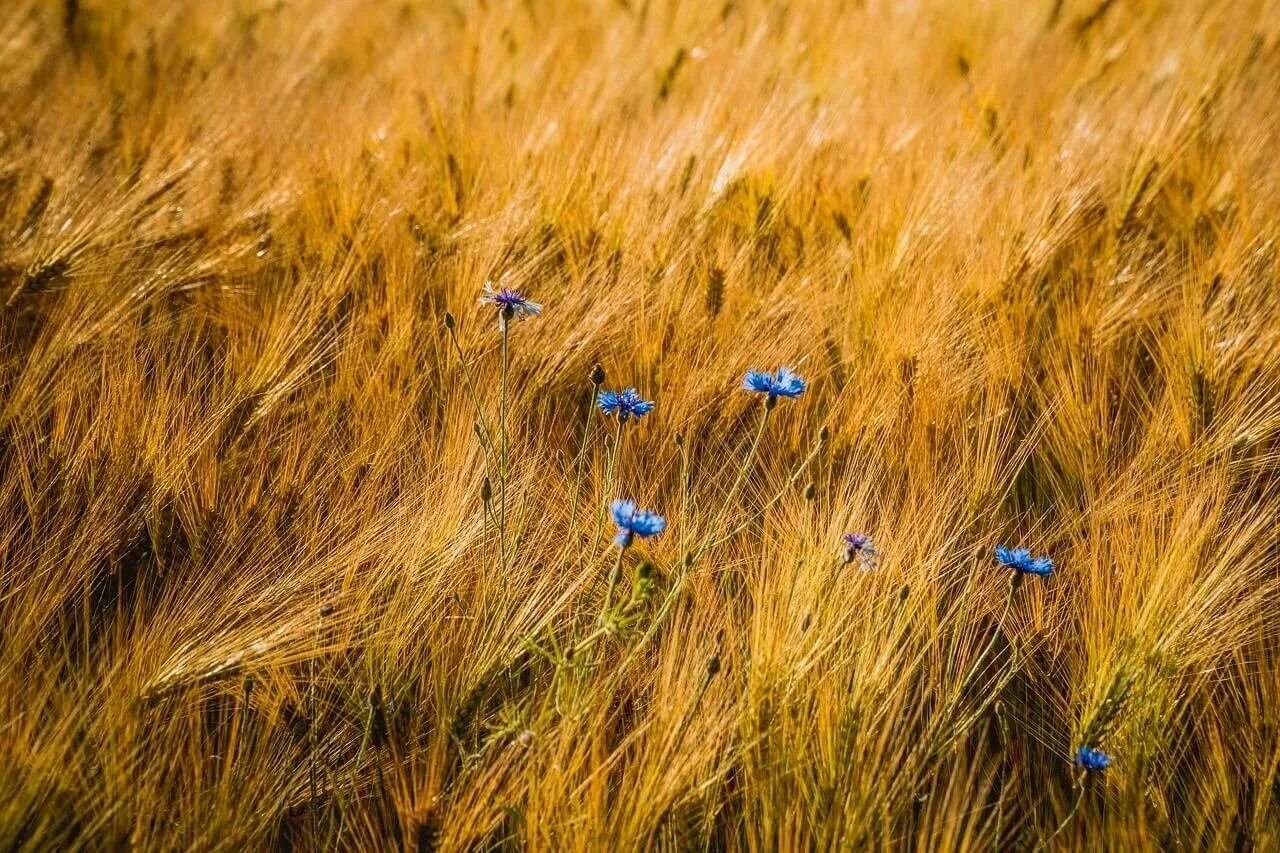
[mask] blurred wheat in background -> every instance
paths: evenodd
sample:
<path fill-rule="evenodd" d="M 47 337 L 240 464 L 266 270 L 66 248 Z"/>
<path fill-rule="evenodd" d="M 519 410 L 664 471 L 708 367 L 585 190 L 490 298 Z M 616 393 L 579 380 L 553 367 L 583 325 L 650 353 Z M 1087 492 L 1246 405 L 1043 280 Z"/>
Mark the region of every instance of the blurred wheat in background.
<path fill-rule="evenodd" d="M 1272 0 L 789 0 L 172 0 L 7 0 L 0 11 L 0 847 L 7 849 L 795 850 L 1280 849 L 1280 5 Z"/>

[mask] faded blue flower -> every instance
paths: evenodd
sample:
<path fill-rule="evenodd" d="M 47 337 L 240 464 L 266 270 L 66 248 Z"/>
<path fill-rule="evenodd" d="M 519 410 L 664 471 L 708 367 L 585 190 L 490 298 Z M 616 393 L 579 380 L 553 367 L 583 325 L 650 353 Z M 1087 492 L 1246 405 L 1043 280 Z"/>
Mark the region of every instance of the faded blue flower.
<path fill-rule="evenodd" d="M 841 536 L 843 561 L 846 565 L 857 560 L 864 571 L 874 569 L 878 563 L 879 554 L 873 545 L 871 538 L 863 533 L 846 533 Z"/>
<path fill-rule="evenodd" d="M 1082 745 L 1078 749 L 1074 761 L 1075 765 L 1088 772 L 1103 771 L 1110 767 L 1113 759 L 1103 750 Z"/>
<path fill-rule="evenodd" d="M 1047 577 L 1052 573 L 1054 566 L 1052 559 L 1046 556 L 1033 557 L 1027 548 L 1017 548 L 1011 549 L 1004 546 L 997 546 L 994 550 L 995 556 L 998 562 L 1021 574 L 1031 574 L 1042 578 Z"/>
<path fill-rule="evenodd" d="M 606 391 L 600 392 L 598 399 L 599 408 L 605 415 L 615 415 L 624 423 L 632 417 L 639 419 L 653 410 L 655 402 L 643 400 L 634 388 L 628 388 L 620 392 Z"/>
<path fill-rule="evenodd" d="M 483 304 L 490 304 L 498 307 L 502 319 L 522 319 L 539 314 L 542 309 L 541 305 L 527 299 L 518 291 L 508 288 L 495 289 L 490 281 L 484 284 L 484 294 L 479 301 Z"/>
<path fill-rule="evenodd" d="M 775 401 L 777 397 L 797 398 L 806 390 L 806 381 L 788 367 L 780 367 L 772 374 L 767 371 L 749 370 L 743 380 L 743 389 L 755 393 L 767 394 L 770 401 Z"/>
<path fill-rule="evenodd" d="M 618 499 L 612 502 L 610 509 L 612 517 L 619 530 L 613 541 L 623 550 L 631 545 L 634 537 L 648 538 L 662 533 L 666 527 L 666 519 L 660 515 L 646 510 L 639 510 L 634 501 Z"/>

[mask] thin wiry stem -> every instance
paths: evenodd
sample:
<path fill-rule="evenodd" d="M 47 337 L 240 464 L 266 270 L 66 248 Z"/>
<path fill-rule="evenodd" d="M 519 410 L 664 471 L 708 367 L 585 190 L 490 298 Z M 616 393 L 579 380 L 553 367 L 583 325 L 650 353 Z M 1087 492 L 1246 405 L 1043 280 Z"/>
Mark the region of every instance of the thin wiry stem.
<path fill-rule="evenodd" d="M 607 501 L 614 488 L 614 482 L 617 460 L 619 456 L 624 433 L 622 419 L 617 419 L 615 425 L 614 438 L 606 467 L 606 473 L 604 493 Z M 591 551 L 592 555 L 598 552 L 608 515 L 607 502 L 597 522 L 597 530 Z"/>
<path fill-rule="evenodd" d="M 507 506 L 508 466 L 507 403 L 509 359 L 509 323 L 505 316 L 500 316 L 501 339 L 500 422 L 500 459 L 499 463 L 500 477 L 499 543 L 500 551 L 500 566 L 504 574 L 507 564 L 506 515 Z"/>
<path fill-rule="evenodd" d="M 614 565 L 609 574 L 607 588 L 600 616 L 601 624 L 605 622 L 612 604 L 613 595 L 622 573 L 622 566 L 626 550 L 626 545 L 620 545 Z"/>
<path fill-rule="evenodd" d="M 471 372 L 455 330 L 451 323 L 446 327 L 456 352 L 466 388 L 476 413 L 476 417 L 482 434 L 482 446 L 487 458 L 491 452 L 492 444 L 492 432 L 489 427 L 483 411 Z"/>
<path fill-rule="evenodd" d="M 1082 771 L 1076 779 L 1078 792 L 1073 805 L 1071 809 L 1054 831 L 1035 847 L 1036 853 L 1049 847 L 1052 842 L 1066 827 L 1076 815 L 1082 803 L 1086 788 L 1087 774 Z"/>

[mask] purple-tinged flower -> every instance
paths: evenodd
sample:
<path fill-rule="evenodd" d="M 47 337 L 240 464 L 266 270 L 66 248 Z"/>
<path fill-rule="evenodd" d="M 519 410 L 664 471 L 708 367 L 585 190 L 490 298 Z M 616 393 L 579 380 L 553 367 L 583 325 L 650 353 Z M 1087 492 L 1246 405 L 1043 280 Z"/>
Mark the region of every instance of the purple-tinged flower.
<path fill-rule="evenodd" d="M 1103 750 L 1082 745 L 1077 750 L 1074 760 L 1074 764 L 1087 772 L 1097 772 L 1105 770 L 1111 766 L 1112 758 Z"/>
<path fill-rule="evenodd" d="M 879 559 L 879 552 L 874 548 L 871 538 L 863 533 L 846 533 L 841 537 L 843 562 L 847 565 L 857 560 L 862 570 L 867 571 L 875 568 Z"/>
<path fill-rule="evenodd" d="M 490 281 L 484 284 L 484 294 L 479 301 L 483 304 L 495 305 L 499 310 L 501 320 L 521 319 L 540 314 L 542 306 L 525 298 L 521 293 L 513 289 L 507 288 L 495 289 Z"/>
<path fill-rule="evenodd" d="M 624 549 L 630 547 L 635 536 L 647 538 L 661 534 L 666 529 L 666 519 L 660 515 L 646 510 L 638 510 L 635 501 L 618 499 L 612 502 L 610 509 L 612 517 L 619 530 L 614 539 L 615 544 Z"/>
<path fill-rule="evenodd" d="M 652 411 L 655 405 L 653 401 L 643 400 L 634 388 L 628 388 L 620 392 L 601 391 L 598 397 L 598 406 L 605 415 L 616 415 L 621 422 L 625 422 L 632 417 L 638 419 Z"/>
<path fill-rule="evenodd" d="M 769 404 L 775 403 L 778 397 L 795 398 L 803 394 L 806 388 L 806 381 L 788 367 L 780 367 L 772 374 L 767 371 L 749 370 L 745 376 L 743 382 L 743 389 L 755 393 L 766 394 Z"/>
<path fill-rule="evenodd" d="M 1043 578 L 1047 577 L 1052 573 L 1054 566 L 1052 559 L 1046 556 L 1033 557 L 1027 548 L 1016 548 L 1012 549 L 1002 546 L 997 546 L 994 550 L 996 560 L 1003 565 L 1008 567 L 1020 574 L 1031 574 Z"/>

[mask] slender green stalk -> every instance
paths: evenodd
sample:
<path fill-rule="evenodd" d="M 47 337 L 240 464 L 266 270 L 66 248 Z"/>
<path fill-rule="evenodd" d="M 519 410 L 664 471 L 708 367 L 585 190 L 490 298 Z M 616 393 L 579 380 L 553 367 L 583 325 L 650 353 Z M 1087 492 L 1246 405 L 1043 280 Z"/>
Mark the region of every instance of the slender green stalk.
<path fill-rule="evenodd" d="M 604 623 L 607 618 L 612 602 L 613 595 L 622 573 L 622 566 L 624 557 L 626 550 L 626 546 L 619 546 L 616 560 L 613 567 L 608 576 L 608 584 L 600 618 L 601 623 Z"/>
<path fill-rule="evenodd" d="M 1002 632 L 1002 627 L 1010 612 L 1016 591 L 1020 585 L 1021 575 L 1015 573 L 1010 577 L 1009 588 L 1002 613 L 998 620 L 987 645 L 982 652 L 975 660 L 973 666 L 961 682 L 959 688 L 961 692 L 976 675 L 986 658 L 990 654 Z"/>
<path fill-rule="evenodd" d="M 1078 812 L 1084 798 L 1087 774 L 1083 772 L 1076 778 L 1078 792 L 1071 809 L 1054 831 L 1035 847 L 1036 852 L 1047 849 L 1055 838 L 1065 829 Z"/>
<path fill-rule="evenodd" d="M 619 457 L 624 433 L 622 420 L 618 418 L 615 423 L 614 438 L 606 467 L 606 473 L 604 493 L 606 500 L 609 500 L 614 488 L 614 483 L 617 461 Z M 608 514 L 607 508 L 603 508 L 598 520 L 596 534 L 591 551 L 594 555 L 599 549 Z"/>
<path fill-rule="evenodd" d="M 509 352 L 509 322 L 505 315 L 500 315 L 501 341 L 500 421 L 500 459 L 499 464 L 500 480 L 499 543 L 501 568 L 505 574 L 507 561 L 506 520 L 508 476 L 507 396 L 508 392 Z"/>

